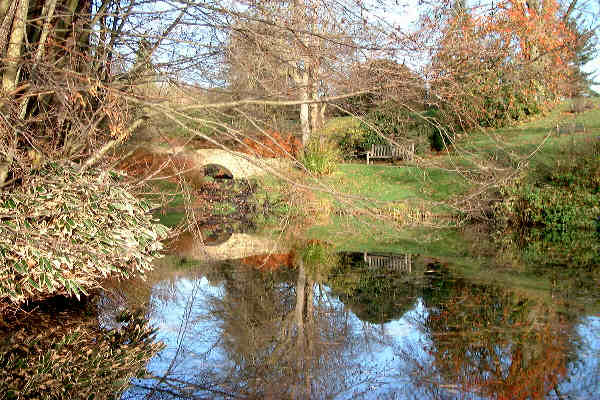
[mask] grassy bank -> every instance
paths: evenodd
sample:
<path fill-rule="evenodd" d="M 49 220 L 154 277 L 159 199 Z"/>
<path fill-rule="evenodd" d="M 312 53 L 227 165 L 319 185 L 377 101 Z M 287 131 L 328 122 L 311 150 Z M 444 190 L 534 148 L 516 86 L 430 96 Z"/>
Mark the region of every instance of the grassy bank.
<path fill-rule="evenodd" d="M 359 236 L 366 230 L 346 225 L 349 216 L 356 220 L 359 227 L 374 226 L 396 233 L 398 226 L 432 225 L 437 226 L 452 226 L 470 215 L 469 207 L 480 207 L 480 214 L 491 213 L 492 202 L 507 196 L 512 186 L 506 182 L 535 185 L 548 183 L 549 172 L 559 170 L 561 160 L 570 160 L 580 156 L 579 148 L 585 148 L 592 144 L 600 131 L 600 105 L 597 101 L 593 109 L 577 114 L 569 113 L 570 105 L 565 103 L 547 114 L 509 128 L 472 132 L 459 138 L 449 152 L 429 152 L 413 162 L 379 162 L 370 166 L 360 159 L 345 163 L 339 163 L 332 174 L 318 177 L 303 174 L 299 171 L 287 181 L 271 177 L 262 177 L 254 180 L 255 188 L 245 200 L 255 205 L 257 223 L 265 230 L 278 229 L 282 219 L 296 219 L 299 225 L 318 225 L 311 232 L 320 232 L 318 236 L 331 236 L 340 233 Z M 171 211 L 160 216 L 162 224 L 173 225 L 186 217 L 182 195 L 175 195 L 167 206 Z M 223 217 L 240 211 L 239 205 L 226 199 L 213 204 L 196 204 L 195 208 L 204 207 L 205 213 Z M 346 117 L 331 119 L 325 129 L 326 136 L 343 135 L 344 131 L 356 128 L 357 120 Z M 558 135 L 556 127 L 567 124 L 583 126 L 585 131 Z M 478 205 L 460 201 L 476 193 Z M 179 189 L 171 185 L 170 191 L 174 193 Z M 200 195 L 192 193 L 191 202 Z"/>
<path fill-rule="evenodd" d="M 583 187 L 574 198 L 560 195 L 574 190 L 575 186 L 563 184 L 575 169 L 584 173 L 575 179 L 580 183 L 593 181 L 594 171 L 584 169 L 573 160 L 593 159 L 594 153 L 585 155 L 580 151 L 590 149 L 600 132 L 600 108 L 597 102 L 595 108 L 579 114 L 569 113 L 570 104 L 564 104 L 547 114 L 510 128 L 473 132 L 467 137 L 462 138 L 450 153 L 432 154 L 413 163 L 380 163 L 368 166 L 363 160 L 339 164 L 335 172 L 328 176 L 317 178 L 306 178 L 302 183 L 322 188 L 321 192 L 303 193 L 303 201 L 289 201 L 304 206 L 296 210 L 296 214 L 304 212 L 311 227 L 305 231 L 306 237 L 326 240 L 345 250 L 364 248 L 382 251 L 401 248 L 414 253 L 429 253 L 435 248 L 436 255 L 455 257 L 465 250 L 449 246 L 439 247 L 439 236 L 449 235 L 439 230 L 430 231 L 431 226 L 453 226 L 466 215 L 453 206 L 457 200 L 482 189 L 485 184 L 499 180 L 484 191 L 488 216 L 494 212 L 493 202 L 539 187 L 568 201 L 575 200 L 569 207 L 583 210 L 588 228 L 596 213 L 594 187 Z M 557 135 L 556 125 L 583 124 L 586 131 Z M 335 129 L 350 124 L 347 119 L 341 121 L 337 119 Z M 271 181 L 269 193 L 277 192 L 278 186 Z M 422 236 L 410 226 L 424 227 Z M 459 243 L 461 240 L 442 240 L 446 243 Z M 502 176 L 511 176 L 511 181 L 501 181 Z M 496 212 L 506 212 L 496 208 Z"/>
<path fill-rule="evenodd" d="M 525 174 L 536 179 L 543 175 L 543 169 L 554 168 L 552 164 L 555 160 L 565 158 L 566 153 L 577 155 L 576 146 L 589 146 L 600 132 L 600 105 L 596 101 L 594 109 L 578 114 L 569 113 L 570 105 L 565 103 L 546 115 L 539 116 L 532 120 L 510 128 L 473 132 L 457 141 L 449 153 L 430 154 L 413 163 L 365 165 L 364 160 L 358 160 L 353 163 L 341 164 L 335 173 L 323 179 L 324 183 L 335 191 L 371 199 L 373 203 L 423 201 L 434 204 L 445 203 L 478 189 L 483 185 L 525 166 Z M 332 122 L 328 130 L 335 135 L 347 125 L 352 127 L 350 121 L 337 119 Z M 556 126 L 575 125 L 586 130 L 558 135 Z"/>

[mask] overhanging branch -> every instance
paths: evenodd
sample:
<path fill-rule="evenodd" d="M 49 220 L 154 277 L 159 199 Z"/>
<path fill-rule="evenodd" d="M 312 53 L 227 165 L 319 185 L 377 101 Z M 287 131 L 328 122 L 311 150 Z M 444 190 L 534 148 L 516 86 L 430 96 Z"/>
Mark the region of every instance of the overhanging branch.
<path fill-rule="evenodd" d="M 342 95 L 326 97 L 323 97 L 319 99 L 293 100 L 272 100 L 250 99 L 228 102 L 201 104 L 179 108 L 184 111 L 199 109 L 222 108 L 227 108 L 236 107 L 244 105 L 260 105 L 283 106 L 292 106 L 304 104 L 329 103 L 344 99 L 358 96 L 372 92 L 371 90 L 362 90 Z"/>

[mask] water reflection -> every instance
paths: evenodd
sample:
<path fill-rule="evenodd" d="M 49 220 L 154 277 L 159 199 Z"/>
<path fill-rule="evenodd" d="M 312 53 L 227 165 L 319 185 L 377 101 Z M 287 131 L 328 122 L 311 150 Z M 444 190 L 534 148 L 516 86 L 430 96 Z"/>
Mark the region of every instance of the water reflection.
<path fill-rule="evenodd" d="M 431 356 L 430 365 L 426 368 L 416 362 L 409 352 L 402 353 L 405 360 L 413 361 L 413 373 L 423 385 L 427 385 L 434 394 L 441 388 L 452 388 L 463 393 L 468 392 L 484 397 L 515 399 L 539 399 L 555 394 L 560 398 L 559 384 L 567 377 L 569 363 L 576 354 L 576 349 L 579 338 L 574 329 L 577 319 L 572 315 L 557 313 L 552 306 L 498 286 L 474 284 L 463 279 L 453 279 L 448 271 L 441 268 L 431 275 L 430 285 L 424 288 L 423 299 L 427 313 L 414 324 L 431 340 L 427 350 Z"/>
<path fill-rule="evenodd" d="M 598 316 L 590 316 L 559 296 L 551 299 L 527 291 L 487 282 L 475 282 L 456 274 L 452 268 L 424 257 L 404 254 L 332 253 L 327 246 L 314 242 L 284 254 L 249 256 L 240 260 L 208 264 L 185 261 L 164 265 L 145 290 L 122 287 L 128 301 L 135 297 L 126 294 L 133 290 L 150 296 L 136 301 L 146 304 L 148 317 L 159 330 L 159 338 L 168 346 L 147 365 L 151 375 L 135 381 L 123 398 L 301 398 L 492 399 L 591 398 L 599 391 L 600 322 Z"/>
<path fill-rule="evenodd" d="M 173 397 L 195 395 L 252 398 L 298 398 L 319 397 L 323 391 L 333 394 L 343 392 L 369 380 L 368 375 L 359 374 L 361 366 L 359 361 L 344 363 L 340 360 L 352 360 L 356 340 L 362 341 L 374 335 L 354 335 L 349 313 L 341 305 L 328 296 L 326 288 L 316 283 L 300 261 L 297 269 L 265 274 L 243 265 L 221 265 L 215 268 L 222 272 L 222 284 L 213 287 L 205 278 L 180 281 L 178 296 L 171 301 L 161 304 L 163 312 L 157 319 L 169 347 L 149 368 L 157 373 L 151 380 L 137 382 L 127 395 L 137 397 L 170 393 Z"/>
<path fill-rule="evenodd" d="M 30 305 L 29 309 L 10 316 L 7 325 L 0 325 L 0 399 L 113 399 L 126 389 L 131 378 L 145 373 L 145 364 L 163 347 L 154 340 L 153 330 L 148 327 L 145 318 L 138 313 L 119 313 L 118 317 L 120 329 L 112 331 L 101 329 L 94 311 L 92 302 L 84 300 L 80 301 L 58 298 L 42 303 Z"/>

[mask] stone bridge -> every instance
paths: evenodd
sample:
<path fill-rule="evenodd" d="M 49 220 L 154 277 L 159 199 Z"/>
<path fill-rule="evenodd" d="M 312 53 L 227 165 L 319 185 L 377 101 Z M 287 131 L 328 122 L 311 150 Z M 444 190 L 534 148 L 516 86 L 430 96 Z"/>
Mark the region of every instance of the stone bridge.
<path fill-rule="evenodd" d="M 228 240 L 215 245 L 207 244 L 203 244 L 199 241 L 194 239 L 193 235 L 185 233 L 175 245 L 175 253 L 190 259 L 197 260 L 205 260 L 211 262 L 240 259 L 252 256 L 285 253 L 289 252 L 290 248 L 284 245 L 279 241 L 272 238 L 240 233 L 232 233 Z"/>
<path fill-rule="evenodd" d="M 200 149 L 192 151 L 187 151 L 182 148 L 175 148 L 169 151 L 170 154 L 178 154 L 193 161 L 196 167 L 201 168 L 211 165 L 222 167 L 229 171 L 233 177 L 237 179 L 263 175 L 267 174 L 269 171 L 289 169 L 292 165 L 289 160 L 277 159 L 268 159 L 258 158 L 248 154 L 220 149 Z"/>
<path fill-rule="evenodd" d="M 203 167 L 210 165 L 217 165 L 222 167 L 229 171 L 234 178 L 246 178 L 254 176 L 264 175 L 267 171 L 264 164 L 262 168 L 263 161 L 246 154 L 235 152 L 231 152 L 220 149 L 199 149 L 192 153 L 197 165 Z"/>

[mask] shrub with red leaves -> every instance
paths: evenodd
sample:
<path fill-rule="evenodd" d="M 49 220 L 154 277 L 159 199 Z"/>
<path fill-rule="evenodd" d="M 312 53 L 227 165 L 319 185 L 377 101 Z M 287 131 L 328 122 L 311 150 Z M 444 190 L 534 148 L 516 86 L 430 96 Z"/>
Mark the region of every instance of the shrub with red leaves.
<path fill-rule="evenodd" d="M 268 132 L 258 134 L 253 138 L 245 138 L 243 141 L 244 145 L 240 146 L 240 151 L 249 154 L 266 158 L 275 158 L 296 156 L 302 146 L 300 140 L 299 140 L 291 134 L 274 131 L 266 131 Z"/>

